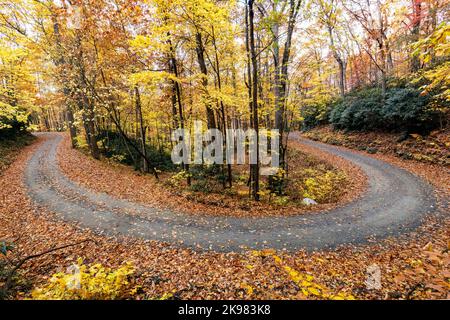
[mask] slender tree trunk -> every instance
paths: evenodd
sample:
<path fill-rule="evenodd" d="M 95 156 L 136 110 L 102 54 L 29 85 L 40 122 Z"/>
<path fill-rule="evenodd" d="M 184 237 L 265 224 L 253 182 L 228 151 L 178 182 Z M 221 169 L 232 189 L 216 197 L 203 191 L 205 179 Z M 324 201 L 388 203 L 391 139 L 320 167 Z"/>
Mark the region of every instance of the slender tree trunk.
<path fill-rule="evenodd" d="M 287 30 L 287 32 L 282 59 L 280 73 L 280 87 L 279 85 L 280 106 L 281 118 L 277 124 L 277 129 L 279 130 L 280 138 L 279 136 L 280 146 L 279 150 L 280 158 L 280 164 L 283 169 L 286 165 L 287 136 L 285 135 L 286 125 L 286 118 L 285 111 L 287 94 L 288 74 L 288 67 L 290 59 L 290 55 L 292 40 L 293 33 L 301 3 L 301 0 L 290 0 L 290 6 Z"/>
<path fill-rule="evenodd" d="M 430 33 L 432 33 L 435 29 L 436 31 L 437 23 L 437 5 L 438 1 L 433 1 L 433 4 L 429 6 L 429 11 L 428 16 L 429 14 L 430 20 L 429 18 L 431 28 Z M 430 57 L 431 55 L 430 64 L 434 64 L 436 61 L 436 56 L 435 49 L 433 48 L 431 48 Z"/>
<path fill-rule="evenodd" d="M 77 145 L 77 139 L 76 141 L 77 133 L 76 128 L 74 124 L 74 117 L 71 104 L 70 103 L 70 90 L 68 86 L 69 81 L 66 70 L 64 54 L 63 53 L 63 48 L 61 42 L 61 36 L 59 23 L 58 18 L 53 11 L 51 15 L 52 18 L 54 35 L 55 35 L 55 43 L 58 57 L 55 62 L 56 66 L 60 68 L 59 72 L 61 76 L 63 84 L 63 92 L 65 100 L 67 125 L 68 126 L 71 140 L 71 144 L 74 149 Z"/>
<path fill-rule="evenodd" d="M 339 89 L 341 97 L 344 97 L 345 93 L 345 73 L 346 71 L 345 64 L 341 56 L 338 52 L 335 46 L 333 32 L 333 27 L 330 25 L 327 26 L 330 41 L 331 49 L 333 56 L 338 64 L 339 70 Z"/>
<path fill-rule="evenodd" d="M 141 101 L 139 89 L 136 85 L 135 87 L 135 94 L 136 112 L 138 117 L 139 125 L 139 130 L 141 146 L 143 157 L 141 157 L 144 172 L 149 172 L 149 165 L 147 161 L 146 142 L 146 138 L 145 131 L 146 133 L 146 128 L 144 125 L 142 110 L 142 106 Z"/>
<path fill-rule="evenodd" d="M 246 3 L 245 8 L 245 41 L 246 57 L 247 75 L 247 79 L 246 83 L 248 91 L 248 97 L 249 119 L 249 126 L 246 121 L 240 124 L 240 128 L 248 129 L 248 127 L 252 126 L 253 122 L 253 114 L 252 91 L 252 86 L 251 63 L 250 43 L 249 32 L 249 19 L 248 6 Z M 249 196 L 251 196 L 252 188 L 252 183 L 254 175 L 253 172 L 254 167 L 250 165 L 249 168 L 249 176 L 247 184 L 249 187 Z M 243 121 L 240 119 L 241 123 Z M 245 79 L 245 73 L 244 76 Z"/>
<path fill-rule="evenodd" d="M 259 201 L 260 197 L 259 192 L 259 133 L 258 110 L 258 73 L 257 58 L 255 46 L 254 19 L 253 0 L 248 0 L 249 22 L 250 50 L 251 54 L 252 74 L 252 96 L 253 118 L 253 128 L 256 133 L 256 164 L 250 164 L 253 168 L 252 195 L 254 200 Z"/>
<path fill-rule="evenodd" d="M 279 25 L 277 21 L 275 21 L 273 27 L 273 44 L 272 48 L 273 52 L 274 72 L 274 87 L 273 85 L 275 104 L 275 128 L 279 129 L 282 128 L 283 116 L 283 108 L 281 104 L 280 89 L 280 61 L 279 38 Z"/>
<path fill-rule="evenodd" d="M 83 120 L 86 133 L 86 137 L 88 141 L 90 148 L 91 154 L 93 158 L 98 159 L 100 158 L 100 153 L 98 148 L 97 141 L 95 126 L 95 116 L 92 105 L 86 95 L 83 91 L 82 95 L 83 95 L 82 99 L 83 107 Z"/>
<path fill-rule="evenodd" d="M 387 90 L 387 83 L 386 64 L 386 58 L 385 49 L 383 45 L 381 43 L 380 47 L 381 55 L 381 78 L 382 76 L 381 82 L 381 86 L 383 99 L 386 98 Z"/>
<path fill-rule="evenodd" d="M 412 31 L 411 31 L 413 39 L 411 39 L 415 42 L 419 40 L 420 38 L 420 27 L 421 23 L 422 7 L 422 0 L 413 0 L 412 3 L 413 8 L 412 25 Z M 414 55 L 411 59 L 411 72 L 417 72 L 420 68 L 420 59 L 418 55 Z"/>
<path fill-rule="evenodd" d="M 79 95 L 80 108 L 82 109 L 83 115 L 82 117 L 86 135 L 91 154 L 95 159 L 100 159 L 100 154 L 97 143 L 95 127 L 94 123 L 95 119 L 94 107 L 88 96 L 88 86 L 84 66 L 83 56 L 83 52 L 81 40 L 81 36 L 79 32 L 77 32 L 76 39 L 76 45 L 78 49 L 76 60 L 79 85 L 80 85 L 77 95 Z"/>
<path fill-rule="evenodd" d="M 380 28 L 379 32 L 380 34 L 378 40 L 379 47 L 380 53 L 380 58 L 381 60 L 379 68 L 381 72 L 381 78 L 382 76 L 381 83 L 382 95 L 383 99 L 385 99 L 387 94 L 387 67 L 386 69 L 387 60 L 386 49 L 387 51 L 385 39 L 386 39 L 385 29 L 383 15 L 382 11 L 379 7 L 379 14 Z"/>
<path fill-rule="evenodd" d="M 345 72 L 346 72 L 345 68 L 345 64 L 340 57 L 336 56 L 335 58 L 338 64 L 339 72 L 339 88 L 340 96 L 343 97 L 344 97 L 345 93 Z"/>
<path fill-rule="evenodd" d="M 214 48 L 215 58 L 215 62 L 216 66 L 215 66 L 217 78 L 217 86 L 219 90 L 220 92 L 222 88 L 222 82 L 220 74 L 220 64 L 218 54 L 218 50 L 216 44 L 215 34 L 214 31 L 214 27 L 212 27 L 212 40 Z M 226 152 L 227 144 L 227 135 L 226 137 L 227 123 L 225 113 L 225 108 L 224 104 L 222 100 L 220 100 L 220 109 L 222 120 L 222 131 L 224 135 L 223 142 L 223 147 Z M 232 187 L 232 169 L 231 164 L 227 164 L 227 180 L 229 187 Z"/>
<path fill-rule="evenodd" d="M 179 128 L 184 130 L 185 126 L 184 119 L 184 115 L 182 101 L 181 89 L 180 85 L 177 81 L 173 80 L 172 83 L 175 93 L 177 103 L 178 107 L 178 115 L 179 117 L 178 122 Z M 169 38 L 168 42 L 170 49 L 170 58 L 169 62 L 171 71 L 177 79 L 179 77 L 177 62 L 175 54 L 171 40 Z M 187 184 L 191 186 L 191 178 L 189 174 L 190 167 L 188 163 L 183 163 L 184 170 L 188 173 L 187 178 Z"/>
<path fill-rule="evenodd" d="M 70 136 L 71 140 L 71 144 L 72 148 L 76 148 L 77 146 L 77 139 L 76 141 L 77 135 L 76 127 L 74 124 L 75 121 L 71 106 L 68 106 L 66 112 L 66 116 L 69 129 Z"/>
<path fill-rule="evenodd" d="M 214 111 L 211 107 L 208 97 L 208 86 L 207 69 L 205 60 L 204 55 L 204 49 L 202 37 L 201 33 L 197 31 L 196 36 L 196 46 L 197 58 L 201 73 L 203 74 L 202 83 L 205 99 L 207 100 L 206 105 L 207 120 L 208 124 L 208 128 L 215 128 L 217 127 L 214 115 Z"/>

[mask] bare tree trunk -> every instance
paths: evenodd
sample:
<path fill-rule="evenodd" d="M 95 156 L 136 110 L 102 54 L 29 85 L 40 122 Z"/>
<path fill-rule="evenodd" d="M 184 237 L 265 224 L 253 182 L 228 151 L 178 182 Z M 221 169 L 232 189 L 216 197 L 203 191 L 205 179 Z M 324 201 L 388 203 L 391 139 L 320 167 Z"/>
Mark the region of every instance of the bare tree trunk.
<path fill-rule="evenodd" d="M 418 41 L 420 37 L 420 27 L 421 23 L 422 7 L 422 0 L 413 0 L 412 3 L 413 14 L 412 29 L 411 34 L 412 32 L 413 40 L 414 42 Z M 417 72 L 420 68 L 420 59 L 418 55 L 413 55 L 411 59 L 411 72 Z"/>
<path fill-rule="evenodd" d="M 259 192 L 259 133 L 258 110 L 258 73 L 257 58 L 255 46 L 254 19 L 253 0 L 248 0 L 249 22 L 249 26 L 250 46 L 252 69 L 252 96 L 253 118 L 253 128 L 256 133 L 256 164 L 251 164 L 251 167 L 253 167 L 252 191 L 252 195 L 254 200 L 259 201 L 260 197 Z"/>
<path fill-rule="evenodd" d="M 383 43 L 380 44 L 381 64 L 381 68 L 380 68 L 382 80 L 381 78 L 381 86 L 383 99 L 386 98 L 387 90 L 387 83 L 386 64 L 386 57 L 385 48 L 383 45 Z"/>
<path fill-rule="evenodd" d="M 274 86 L 275 112 L 275 128 L 279 129 L 282 128 L 283 116 L 283 108 L 281 104 L 280 89 L 280 61 L 279 38 L 279 24 L 276 20 L 273 25 L 273 44 L 272 48 L 273 52 L 274 72 Z"/>
<path fill-rule="evenodd" d="M 220 92 L 222 88 L 222 83 L 220 73 L 220 66 L 218 54 L 218 50 L 216 44 L 215 34 L 214 31 L 214 27 L 212 27 L 212 40 L 214 48 L 216 69 L 217 81 L 217 85 Z M 224 136 L 223 142 L 223 146 L 224 150 L 226 150 L 227 142 L 226 129 L 227 131 L 227 123 L 225 113 L 225 108 L 224 104 L 222 100 L 220 100 L 220 106 L 222 121 L 222 128 Z M 227 178 L 229 187 L 232 187 L 232 169 L 231 164 L 227 164 Z"/>
<path fill-rule="evenodd" d="M 429 12 L 428 14 L 430 18 L 429 20 L 431 22 L 429 23 L 431 27 L 429 32 L 432 33 L 435 29 L 436 31 L 437 23 L 437 5 L 438 1 L 433 1 L 433 5 L 430 5 L 429 8 Z M 430 63 L 433 64 L 436 62 L 436 56 L 435 49 L 433 48 L 431 48 L 430 57 L 431 55 Z"/>
<path fill-rule="evenodd" d="M 247 125 L 247 122 L 242 123 L 242 120 L 240 119 L 241 122 L 240 127 L 246 129 L 251 126 L 252 126 L 253 122 L 253 114 L 252 91 L 252 86 L 251 63 L 250 43 L 249 34 L 249 19 L 248 6 L 246 3 L 245 8 L 245 43 L 246 55 L 247 77 L 249 78 L 245 81 L 245 73 L 244 74 L 244 80 L 246 83 L 248 91 L 248 95 L 249 119 L 249 125 Z M 254 176 L 253 171 L 254 167 L 250 165 L 249 168 L 249 176 L 247 184 L 249 188 L 249 195 L 251 197 L 253 176 Z"/>
<path fill-rule="evenodd" d="M 77 139 L 76 141 L 77 133 L 76 128 L 74 124 L 74 117 L 71 104 L 70 103 L 70 90 L 68 86 L 69 81 L 66 70 L 62 44 L 61 43 L 61 36 L 59 23 L 56 14 L 52 11 L 51 17 L 52 17 L 54 36 L 55 34 L 55 43 L 58 57 L 55 62 L 56 66 L 60 68 L 59 72 L 60 72 L 63 84 L 63 93 L 65 98 L 67 126 L 68 126 L 71 140 L 71 144 L 74 149 L 77 145 Z"/>
<path fill-rule="evenodd" d="M 92 157 L 96 159 L 100 159 L 100 153 L 98 148 L 97 141 L 95 126 L 95 115 L 93 106 L 86 95 L 86 92 L 83 92 L 82 95 L 83 117 L 84 126 L 86 131 L 86 135 L 90 149 Z"/>
<path fill-rule="evenodd" d="M 383 99 L 385 99 L 387 94 L 387 70 L 386 66 L 387 62 L 386 57 L 387 57 L 386 52 L 386 44 L 385 40 L 386 38 L 384 21 L 383 14 L 381 8 L 379 8 L 379 12 L 380 30 L 380 34 L 378 40 L 380 52 L 380 56 L 381 62 L 379 68 L 381 72 L 382 80 L 381 78 L 381 83 L 382 95 Z"/>
<path fill-rule="evenodd" d="M 333 27 L 330 25 L 327 26 L 330 41 L 331 49 L 333 56 L 338 64 L 339 70 L 339 89 L 341 97 L 344 97 L 345 93 L 345 81 L 346 65 L 336 49 L 334 41 L 333 31 Z"/>
<path fill-rule="evenodd" d="M 281 99 L 280 104 L 280 108 L 282 116 L 281 122 L 278 123 L 277 129 L 279 130 L 280 138 L 280 163 L 282 168 L 284 168 L 286 162 L 287 138 L 284 133 L 286 128 L 286 119 L 285 110 L 287 94 L 288 74 L 288 68 L 290 57 L 290 53 L 292 42 L 292 37 L 297 17 L 300 7 L 302 0 L 290 0 L 290 6 L 286 40 L 284 46 L 281 68 L 280 79 L 280 95 Z"/>
<path fill-rule="evenodd" d="M 136 109 L 136 113 L 138 117 L 139 124 L 139 128 L 141 147 L 142 152 L 143 156 L 141 158 L 144 172 L 149 172 L 149 165 L 147 160 L 146 143 L 146 138 L 145 131 L 146 133 L 146 128 L 144 125 L 142 110 L 142 106 L 140 96 L 139 88 L 135 85 L 135 96 Z"/>
<path fill-rule="evenodd" d="M 202 37 L 200 32 L 196 32 L 196 46 L 197 58 L 201 73 L 203 74 L 202 83 L 204 94 L 207 98 L 208 94 L 208 90 L 207 85 L 208 87 L 207 69 L 205 60 L 204 55 L 204 49 Z M 214 110 L 210 107 L 210 102 L 206 102 L 206 110 L 207 116 L 208 128 L 215 128 L 217 127 L 214 115 Z"/>
<path fill-rule="evenodd" d="M 98 159 L 100 158 L 100 153 L 98 148 L 96 134 L 95 125 L 94 121 L 95 116 L 92 105 L 87 97 L 85 92 L 83 92 L 82 95 L 83 120 L 86 136 L 87 141 L 90 148 L 91 154 L 93 158 Z"/>
<path fill-rule="evenodd" d="M 172 83 L 175 93 L 177 103 L 178 107 L 178 114 L 179 118 L 178 120 L 178 124 L 181 129 L 184 129 L 185 126 L 184 121 L 184 115 L 182 102 L 181 89 L 180 84 L 176 81 L 173 80 Z M 170 58 L 169 62 L 171 71 L 177 79 L 179 75 L 178 70 L 177 62 L 175 54 L 171 40 L 169 38 L 168 42 L 170 49 Z M 183 163 L 183 167 L 186 172 L 189 173 L 190 168 L 188 163 Z M 191 186 L 191 178 L 189 174 L 187 176 L 187 184 Z M 205 67 L 206 69 L 206 64 Z"/>
<path fill-rule="evenodd" d="M 72 148 L 76 148 L 77 146 L 77 142 L 76 137 L 77 139 L 77 133 L 76 128 L 74 124 L 75 121 L 71 106 L 68 106 L 66 112 L 66 116 L 70 135 Z"/>

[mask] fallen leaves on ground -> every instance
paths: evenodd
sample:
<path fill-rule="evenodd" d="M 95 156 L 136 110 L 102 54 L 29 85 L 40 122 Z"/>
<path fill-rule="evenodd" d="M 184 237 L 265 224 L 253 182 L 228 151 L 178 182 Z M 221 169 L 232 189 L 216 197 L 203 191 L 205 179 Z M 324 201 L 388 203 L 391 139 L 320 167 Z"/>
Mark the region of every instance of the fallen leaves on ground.
<path fill-rule="evenodd" d="M 58 159 L 62 172 L 72 180 L 95 191 L 107 193 L 116 197 L 157 207 L 181 212 L 189 214 L 197 214 L 242 216 L 288 215 L 306 213 L 310 211 L 329 210 L 349 202 L 365 191 L 367 180 L 362 170 L 339 157 L 299 143 L 293 140 L 290 147 L 297 153 L 292 158 L 292 169 L 290 174 L 301 176 L 298 172 L 295 172 L 295 166 L 303 168 L 309 165 L 314 166 L 324 166 L 330 170 L 342 171 L 346 174 L 347 182 L 337 193 L 337 198 L 331 202 L 312 206 L 307 206 L 295 204 L 289 205 L 272 205 L 265 202 L 248 201 L 248 189 L 244 196 L 247 200 L 243 202 L 237 200 L 236 195 L 226 196 L 227 189 L 219 194 L 211 194 L 184 192 L 182 188 L 170 188 L 161 181 L 157 181 L 153 176 L 141 174 L 130 167 L 110 161 L 97 161 L 72 148 L 67 135 L 63 142 L 58 149 Z"/>
<path fill-rule="evenodd" d="M 280 259 L 281 263 L 269 255 L 255 255 L 251 252 L 241 253 L 221 253 L 210 251 L 198 251 L 172 246 L 165 243 L 128 238 L 116 238 L 99 236 L 88 230 L 82 230 L 73 225 L 56 220 L 54 215 L 42 208 L 35 207 L 27 196 L 22 180 L 25 163 L 39 143 L 26 148 L 0 178 L 0 238 L 7 240 L 16 239 L 16 253 L 22 255 L 43 251 L 49 248 L 89 238 L 94 241 L 52 253 L 26 263 L 21 275 L 37 287 L 46 283 L 53 273 L 64 271 L 81 257 L 86 264 L 101 264 L 106 267 L 118 269 L 126 260 L 136 267 L 136 283 L 143 289 L 133 298 L 144 299 L 159 297 L 194 299 L 319 299 L 324 297 L 311 294 L 306 296 L 298 282 L 299 274 L 312 281 L 333 296 L 344 293 L 357 299 L 418 299 L 449 298 L 449 229 L 448 208 L 441 207 L 442 215 L 435 218 L 429 218 L 416 232 L 394 239 L 379 241 L 374 240 L 368 245 L 352 247 L 348 246 L 332 251 L 309 252 L 301 251 L 291 253 L 283 251 L 271 252 Z M 377 265 L 381 271 L 381 288 L 369 290 L 366 285 L 367 267 Z M 416 166 L 416 170 L 435 184 L 449 174 L 441 170 L 439 178 L 426 170 L 431 168 Z M 126 181 L 133 181 L 135 175 L 123 169 L 114 177 Z M 100 170 L 105 170 L 100 162 L 85 161 L 72 163 L 79 166 L 95 166 Z M 448 197 L 448 188 L 444 187 L 439 190 L 441 196 Z M 18 293 L 17 298 L 27 297 L 28 292 Z M 136 193 L 149 193 L 147 189 L 139 190 L 134 187 Z M 100 175 L 97 180 L 105 177 Z"/>
<path fill-rule="evenodd" d="M 450 135 L 449 128 L 432 131 L 429 135 L 425 136 L 415 133 L 408 134 L 404 133 L 368 132 L 347 132 L 332 130 L 330 126 L 322 126 L 313 129 L 305 133 L 305 136 L 313 140 L 319 141 L 335 145 L 339 145 L 362 151 L 366 151 L 373 154 L 378 153 L 393 155 L 404 160 L 413 160 L 430 164 L 436 164 L 448 167 L 450 166 Z"/>

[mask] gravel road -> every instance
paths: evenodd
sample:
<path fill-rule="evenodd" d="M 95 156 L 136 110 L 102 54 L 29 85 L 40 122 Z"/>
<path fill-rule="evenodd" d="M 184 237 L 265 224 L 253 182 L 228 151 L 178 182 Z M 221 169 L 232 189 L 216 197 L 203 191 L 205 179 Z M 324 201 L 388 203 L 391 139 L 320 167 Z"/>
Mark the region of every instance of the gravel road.
<path fill-rule="evenodd" d="M 78 224 L 81 228 L 89 228 L 100 234 L 115 236 L 129 236 L 167 242 L 172 244 L 221 251 L 237 251 L 266 248 L 285 249 L 292 251 L 303 248 L 309 250 L 332 248 L 342 245 L 366 243 L 370 238 L 382 238 L 399 235 L 412 230 L 419 226 L 423 218 L 434 211 L 435 203 L 432 187 L 422 179 L 400 168 L 357 152 L 296 137 L 300 143 L 311 146 L 341 157 L 359 166 L 368 177 L 368 189 L 363 195 L 346 205 L 329 211 L 282 217 L 249 218 L 227 217 L 215 217 L 204 215 L 189 215 L 160 209 L 112 197 L 106 194 L 92 191 L 69 180 L 59 169 L 56 156 L 58 146 L 64 137 L 57 133 L 39 133 L 45 139 L 28 162 L 24 175 L 25 182 L 31 198 L 36 204 L 54 212 L 58 219 Z"/>

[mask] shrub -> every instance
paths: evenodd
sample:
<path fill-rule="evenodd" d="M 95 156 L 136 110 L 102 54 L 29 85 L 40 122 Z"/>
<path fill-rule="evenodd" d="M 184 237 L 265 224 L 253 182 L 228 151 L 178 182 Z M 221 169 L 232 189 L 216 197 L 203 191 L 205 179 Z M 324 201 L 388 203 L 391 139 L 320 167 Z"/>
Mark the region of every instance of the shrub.
<path fill-rule="evenodd" d="M 381 115 L 386 122 L 386 125 L 391 128 L 395 128 L 397 126 L 402 130 L 409 130 L 409 131 L 417 129 L 426 128 L 428 124 L 432 124 L 434 119 L 434 113 L 427 107 L 430 101 L 429 97 L 426 95 L 421 95 L 418 90 L 411 88 L 394 88 L 389 90 L 387 98 L 381 112 Z"/>
<path fill-rule="evenodd" d="M 97 139 L 102 147 L 100 149 L 105 156 L 124 164 L 129 165 L 134 165 L 138 169 L 142 165 L 141 161 L 136 160 L 141 158 L 137 151 L 132 147 L 128 145 L 119 133 L 112 131 L 104 131 L 97 135 Z M 152 164 L 158 169 L 168 171 L 174 170 L 174 165 L 171 160 L 170 152 L 163 148 L 159 149 L 152 145 L 146 144 L 146 150 L 147 156 Z M 129 138 L 135 145 L 140 147 L 140 142 L 130 136 Z"/>
<path fill-rule="evenodd" d="M 355 130 L 379 130 L 410 131 L 425 132 L 437 127 L 439 117 L 438 113 L 430 108 L 430 97 L 426 95 L 421 95 L 421 91 L 404 83 L 397 82 L 398 87 L 391 88 L 387 91 L 386 98 L 383 99 L 380 88 L 366 88 L 348 94 L 345 98 L 338 101 L 330 112 L 329 121 L 336 129 Z"/>
<path fill-rule="evenodd" d="M 17 107 L 12 106 L 6 103 L 0 101 L 0 137 L 10 138 L 16 135 L 21 132 L 25 131 L 28 125 L 28 114 Z"/>
<path fill-rule="evenodd" d="M 329 117 L 329 113 L 331 109 L 332 104 L 327 105 L 317 104 L 312 104 L 304 106 L 300 109 L 300 115 L 302 119 L 302 130 L 309 130 L 321 124 L 326 123 Z"/>
<path fill-rule="evenodd" d="M 345 174 L 341 172 L 335 172 L 328 169 L 325 173 L 321 173 L 313 169 L 306 169 L 305 172 L 309 177 L 306 178 L 302 187 L 300 191 L 303 197 L 312 199 L 320 203 L 325 203 L 333 201 L 340 195 L 341 191 L 338 186 L 345 184 L 346 178 Z"/>
<path fill-rule="evenodd" d="M 381 110 L 383 105 L 381 91 L 379 88 L 371 88 L 369 89 L 364 89 L 349 95 L 337 102 L 330 114 L 330 121 L 336 128 L 354 130 L 369 130 L 374 129 L 383 125 L 383 120 L 381 114 Z"/>
<path fill-rule="evenodd" d="M 197 192 L 209 193 L 212 192 L 213 189 L 209 181 L 207 180 L 199 180 L 192 183 L 191 188 L 192 191 Z"/>
<path fill-rule="evenodd" d="M 184 181 L 186 181 L 189 176 L 191 176 L 192 175 L 184 170 L 181 170 L 181 171 L 171 176 L 167 181 L 168 184 L 173 187 L 180 187 Z"/>
<path fill-rule="evenodd" d="M 276 205 L 283 206 L 287 205 L 289 203 L 290 199 L 288 196 L 282 196 L 274 195 L 272 202 L 276 204 Z"/>
<path fill-rule="evenodd" d="M 26 131 L 9 138 L 4 138 L 0 129 L 0 177 L 4 173 L 6 169 L 15 159 L 19 152 L 22 148 L 31 144 L 35 137 Z"/>
<path fill-rule="evenodd" d="M 190 169 L 190 173 L 192 176 L 193 183 L 192 188 L 193 191 L 201 191 L 207 193 L 213 191 L 214 187 L 218 185 L 222 185 L 226 181 L 227 177 L 222 170 L 222 165 L 212 164 L 210 165 L 193 165 Z"/>
<path fill-rule="evenodd" d="M 80 135 L 82 134 L 78 135 L 73 139 L 75 140 L 75 144 L 79 149 L 83 149 L 88 150 L 89 146 L 86 139 L 85 139 L 84 135 Z"/>
<path fill-rule="evenodd" d="M 278 195 L 282 194 L 287 182 L 285 178 L 286 171 L 280 168 L 281 169 L 278 169 L 276 174 L 274 175 L 269 176 L 268 183 L 269 183 L 268 188 L 271 194 L 272 193 Z"/>
<path fill-rule="evenodd" d="M 134 272 L 134 267 L 129 263 L 115 270 L 103 267 L 100 263 L 90 266 L 83 264 L 80 258 L 76 267 L 78 273 L 65 273 L 61 272 L 53 275 L 47 284 L 40 288 L 32 290 L 32 299 L 39 300 L 103 300 L 124 299 L 132 297 L 136 292 L 138 288 L 129 281 L 131 276 Z"/>

